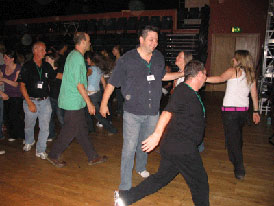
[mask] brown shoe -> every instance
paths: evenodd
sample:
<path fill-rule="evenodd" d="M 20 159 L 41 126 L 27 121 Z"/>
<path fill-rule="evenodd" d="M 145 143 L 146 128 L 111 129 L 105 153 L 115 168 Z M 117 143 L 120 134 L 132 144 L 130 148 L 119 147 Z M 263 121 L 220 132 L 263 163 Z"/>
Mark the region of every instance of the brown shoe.
<path fill-rule="evenodd" d="M 56 167 L 59 168 L 61 168 L 65 166 L 66 164 L 66 162 L 65 161 L 61 161 L 57 159 L 56 161 L 56 159 L 52 159 L 48 157 L 46 159 L 52 164 Z"/>
<path fill-rule="evenodd" d="M 100 156 L 88 162 L 88 165 L 92 165 L 102 163 L 107 161 L 108 157 L 106 156 Z"/>

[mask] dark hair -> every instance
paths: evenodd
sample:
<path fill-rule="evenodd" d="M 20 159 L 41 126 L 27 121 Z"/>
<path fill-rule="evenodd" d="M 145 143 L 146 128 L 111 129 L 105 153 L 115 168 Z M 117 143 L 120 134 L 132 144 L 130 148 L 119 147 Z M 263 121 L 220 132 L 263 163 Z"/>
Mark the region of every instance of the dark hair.
<path fill-rule="evenodd" d="M 119 52 L 122 57 L 123 50 L 120 45 L 116 45 L 112 48 L 114 49 L 115 47 Z"/>
<path fill-rule="evenodd" d="M 158 27 L 153 26 L 149 25 L 146 26 L 140 31 L 139 36 L 140 38 L 142 36 L 145 40 L 146 36 L 147 38 L 148 32 L 154 32 L 158 33 L 159 31 Z"/>
<path fill-rule="evenodd" d="M 197 60 L 192 60 L 188 62 L 184 70 L 185 81 L 189 79 L 190 78 L 196 77 L 197 75 L 200 71 L 204 71 L 205 70 L 204 65 L 203 63 Z"/>
<path fill-rule="evenodd" d="M 108 71 L 109 70 L 108 65 L 106 60 L 105 62 L 105 58 L 100 54 L 94 52 L 88 51 L 84 54 L 85 59 L 90 58 L 91 60 L 95 65 L 96 66 L 100 68 L 104 73 Z"/>
<path fill-rule="evenodd" d="M 54 60 L 54 66 L 57 67 L 58 67 L 58 63 L 59 55 L 58 57 L 57 53 L 49 53 L 44 56 L 47 57 L 47 56 L 53 60 Z"/>
<path fill-rule="evenodd" d="M 4 55 L 6 55 L 11 58 L 14 58 L 15 60 L 16 56 L 16 52 L 13 50 L 8 50 L 4 52 Z"/>
<path fill-rule="evenodd" d="M 59 42 L 57 47 L 56 47 L 58 51 L 62 49 L 66 46 L 68 46 L 68 44 L 66 42 L 62 41 L 60 42 Z"/>
<path fill-rule="evenodd" d="M 56 49 L 54 46 L 50 46 L 49 48 L 48 46 L 47 53 L 48 54 L 55 54 L 57 50 Z"/>
<path fill-rule="evenodd" d="M 76 45 L 80 44 L 82 40 L 86 41 L 86 33 L 84 32 L 78 32 L 74 34 L 74 36 L 73 40 L 75 44 Z"/>
<path fill-rule="evenodd" d="M 172 67 L 171 63 L 168 61 L 166 63 L 165 61 L 165 66 Z"/>

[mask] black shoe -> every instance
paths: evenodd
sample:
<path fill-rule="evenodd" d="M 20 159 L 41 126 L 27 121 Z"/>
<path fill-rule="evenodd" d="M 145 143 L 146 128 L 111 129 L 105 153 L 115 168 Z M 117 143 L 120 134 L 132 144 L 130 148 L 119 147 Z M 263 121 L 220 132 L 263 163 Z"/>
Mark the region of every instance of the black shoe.
<path fill-rule="evenodd" d="M 57 159 L 52 159 L 48 157 L 46 159 L 52 164 L 56 167 L 59 168 L 61 168 L 65 166 L 66 164 L 66 162 L 58 160 L 59 159 L 55 160 Z"/>
<path fill-rule="evenodd" d="M 88 165 L 92 165 L 102 163 L 107 161 L 108 157 L 106 156 L 100 156 L 88 162 Z"/>
<path fill-rule="evenodd" d="M 236 179 L 243 180 L 245 176 L 245 173 L 240 172 L 236 172 L 235 170 L 234 174 Z"/>

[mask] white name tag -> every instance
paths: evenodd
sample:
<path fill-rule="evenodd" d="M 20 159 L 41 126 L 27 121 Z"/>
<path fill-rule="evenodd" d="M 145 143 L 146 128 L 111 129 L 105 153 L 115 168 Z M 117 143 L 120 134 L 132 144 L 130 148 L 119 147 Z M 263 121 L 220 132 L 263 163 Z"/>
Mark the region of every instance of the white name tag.
<path fill-rule="evenodd" d="M 42 89 L 43 88 L 43 84 L 42 83 L 38 83 L 37 86 L 38 89 Z"/>
<path fill-rule="evenodd" d="M 147 77 L 147 81 L 151 81 L 155 80 L 155 79 L 154 75 L 150 75 L 148 76 Z"/>

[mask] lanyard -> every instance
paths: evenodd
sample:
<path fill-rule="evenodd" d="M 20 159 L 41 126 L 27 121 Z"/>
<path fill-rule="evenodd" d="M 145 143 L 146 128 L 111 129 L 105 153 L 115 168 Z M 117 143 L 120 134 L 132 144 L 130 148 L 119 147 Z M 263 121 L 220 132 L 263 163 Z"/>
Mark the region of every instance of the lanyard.
<path fill-rule="evenodd" d="M 41 82 L 42 72 L 42 68 L 39 68 L 36 64 L 36 68 L 39 74 L 40 80 Z"/>
<path fill-rule="evenodd" d="M 201 95 L 197 94 L 199 93 L 194 90 L 193 89 L 193 88 L 188 85 L 189 84 L 183 83 L 186 85 L 192 90 L 194 91 L 201 104 L 203 110 L 204 118 L 205 116 L 205 108 L 200 96 Z"/>
<path fill-rule="evenodd" d="M 145 64 L 149 71 L 149 75 L 151 75 L 151 62 L 148 64 L 144 59 Z"/>

